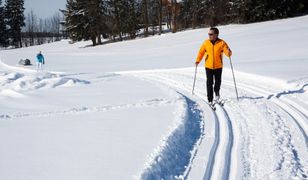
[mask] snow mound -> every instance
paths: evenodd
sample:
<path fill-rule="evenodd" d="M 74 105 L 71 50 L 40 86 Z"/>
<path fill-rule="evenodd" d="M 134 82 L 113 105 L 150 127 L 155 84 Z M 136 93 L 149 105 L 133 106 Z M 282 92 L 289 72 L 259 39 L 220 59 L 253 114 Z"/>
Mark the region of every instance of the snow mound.
<path fill-rule="evenodd" d="M 25 96 L 24 95 L 13 90 L 7 89 L 3 89 L 5 90 L 0 91 L 0 95 L 8 97 L 17 98 L 24 98 Z"/>
<path fill-rule="evenodd" d="M 16 72 L 1 72 L 0 75 L 0 94 L 3 95 L 13 97 L 22 97 L 22 96 L 19 92 L 31 91 L 41 89 L 61 87 L 71 87 L 77 85 L 84 84 L 88 84 L 91 82 L 83 80 L 82 80 L 75 78 L 71 78 L 64 75 L 55 74 L 49 73 L 33 73 L 27 74 Z"/>

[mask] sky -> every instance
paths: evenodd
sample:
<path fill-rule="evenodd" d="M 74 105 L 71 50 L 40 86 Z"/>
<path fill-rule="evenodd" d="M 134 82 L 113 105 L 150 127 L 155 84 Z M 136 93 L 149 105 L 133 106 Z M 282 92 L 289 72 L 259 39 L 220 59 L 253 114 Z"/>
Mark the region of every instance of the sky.
<path fill-rule="evenodd" d="M 52 16 L 55 12 L 59 12 L 59 9 L 63 9 L 65 8 L 66 0 L 25 0 L 25 15 L 32 9 L 36 15 L 40 18 L 48 18 Z"/>

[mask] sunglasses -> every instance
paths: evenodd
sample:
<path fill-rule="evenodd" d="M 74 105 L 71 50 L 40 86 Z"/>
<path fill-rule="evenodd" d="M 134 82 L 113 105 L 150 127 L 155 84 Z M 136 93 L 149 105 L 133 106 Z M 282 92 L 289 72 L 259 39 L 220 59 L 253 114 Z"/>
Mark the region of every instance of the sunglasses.
<path fill-rule="evenodd" d="M 209 36 L 212 36 L 216 34 L 208 33 Z"/>

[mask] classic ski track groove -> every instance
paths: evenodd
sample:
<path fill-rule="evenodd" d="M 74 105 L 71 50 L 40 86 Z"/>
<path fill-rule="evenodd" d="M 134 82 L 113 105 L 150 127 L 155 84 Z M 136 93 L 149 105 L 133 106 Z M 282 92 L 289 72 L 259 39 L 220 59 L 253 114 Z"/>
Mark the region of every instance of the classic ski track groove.
<path fill-rule="evenodd" d="M 308 131 L 308 111 L 303 107 L 296 102 L 286 97 L 282 98 L 277 98 L 274 92 L 271 91 L 265 88 L 261 88 L 253 85 L 245 84 L 238 82 L 237 83 L 237 87 L 241 89 L 250 93 L 261 96 L 271 101 L 288 114 L 293 120 L 304 137 L 307 149 L 308 149 L 308 139 L 307 135 Z M 230 86 L 234 87 L 234 82 L 231 80 L 224 80 L 224 84 Z M 191 76 L 190 74 L 184 73 L 180 73 L 176 72 L 178 75 Z"/>
<path fill-rule="evenodd" d="M 308 150 L 308 144 L 306 132 L 305 127 L 302 127 L 302 123 L 306 121 L 307 121 L 306 115 L 304 114 L 298 109 L 293 106 L 285 101 L 279 99 L 271 95 L 271 92 L 270 92 L 265 89 L 264 90 L 257 87 L 253 87 L 248 85 L 244 85 L 240 83 L 238 83 L 238 88 L 256 95 L 264 96 L 266 99 L 272 102 L 279 108 L 287 114 L 293 121 L 296 125 L 299 130 L 302 134 L 305 141 L 306 147 Z M 307 176 L 304 171 L 303 171 L 301 162 L 298 160 L 302 158 L 298 158 L 294 159 L 297 165 L 298 166 L 294 168 L 300 171 L 303 177 Z M 226 85 L 229 86 L 233 86 L 233 82 L 229 81 L 228 81 Z M 292 143 L 288 145 L 294 148 L 293 149 L 297 152 L 299 151 L 294 147 Z M 288 136 L 291 134 L 285 134 Z M 267 98 L 265 97 L 268 96 Z"/>
<path fill-rule="evenodd" d="M 308 118 L 306 109 L 293 100 L 286 97 L 282 98 L 278 98 L 270 91 L 264 88 L 257 87 L 250 85 L 245 85 L 241 83 L 237 83 L 239 88 L 243 90 L 253 94 L 263 96 L 261 97 L 266 98 L 272 102 L 283 111 L 290 116 L 290 117 L 294 122 L 302 134 L 305 140 L 306 146 L 308 148 L 307 127 L 307 122 Z M 158 75 L 154 72 L 150 72 L 146 74 L 144 74 L 146 79 L 160 82 L 172 87 L 183 90 L 183 91 L 190 92 L 190 84 L 188 85 L 181 81 L 181 82 L 176 81 L 169 77 L 169 78 L 162 75 Z M 221 143 L 219 138 L 217 138 L 220 130 L 220 124 L 215 124 L 215 141 L 212 146 L 210 156 L 214 153 L 216 158 L 217 154 L 217 148 Z M 211 179 L 213 172 L 213 167 L 215 163 L 215 158 L 210 158 L 206 168 L 206 172 L 203 179 Z M 225 168 L 223 172 L 223 179 L 228 179 L 230 173 L 230 167 Z M 170 72 L 176 75 L 185 76 L 191 78 L 191 74 L 184 73 L 180 72 Z M 227 86 L 234 87 L 233 82 L 234 81 L 228 80 L 223 81 Z M 197 88 L 195 94 L 202 99 L 206 98 L 198 93 L 197 94 L 198 90 Z M 229 128 L 229 134 L 232 130 L 232 123 L 228 124 Z M 216 115 L 215 121 L 219 121 L 221 123 L 218 119 L 216 112 L 212 112 Z M 233 139 L 228 141 L 231 143 L 231 148 L 232 148 Z M 225 160 L 226 162 L 229 156 L 225 156 Z M 227 118 L 224 120 L 230 121 L 231 120 Z M 225 165 L 230 166 L 230 162 Z M 231 150 L 229 146 L 227 149 Z M 227 173 L 226 169 L 229 170 Z M 224 108 L 222 109 L 226 112 Z M 229 159 L 231 162 L 231 157 Z M 232 159 L 233 161 L 237 159 Z"/>
<path fill-rule="evenodd" d="M 299 110 L 303 108 L 298 108 L 299 105 L 294 105 L 297 104 L 297 103 L 289 99 L 287 100 L 282 100 L 274 96 L 272 96 L 273 93 L 263 88 L 253 87 L 248 85 L 240 84 L 242 83 L 237 83 L 239 88 L 240 88 L 253 94 L 259 95 L 264 97 L 273 102 L 290 116 L 293 120 L 304 137 L 307 149 L 308 149 L 308 139 L 307 135 L 308 127 L 308 122 L 307 124 L 308 119 L 306 114 Z M 231 81 L 226 81 L 227 85 L 231 86 Z M 290 103 L 288 102 L 292 102 L 292 104 Z"/>
<path fill-rule="evenodd" d="M 232 124 L 228 114 L 226 110 L 221 106 L 217 105 L 219 109 L 223 112 L 222 118 L 216 111 L 212 111 L 214 116 L 215 122 L 215 139 L 210 151 L 209 157 L 209 161 L 208 161 L 203 179 L 208 180 L 213 179 L 213 174 L 217 176 L 222 176 L 216 178 L 223 179 L 229 179 L 231 164 L 232 151 L 233 143 L 233 135 Z M 177 82 L 171 79 L 165 78 L 161 76 L 150 74 L 143 74 L 143 78 L 149 80 L 154 81 L 165 84 L 176 91 L 176 90 L 180 89 L 188 94 L 191 90 L 183 84 L 182 86 Z M 221 129 L 222 126 L 227 127 L 225 130 L 229 132 L 225 134 L 228 137 L 223 137 Z M 200 94 L 196 93 L 195 95 L 205 101 L 205 97 Z M 224 159 L 224 161 L 216 161 L 219 159 Z M 222 143 L 222 139 L 226 141 L 225 143 Z M 221 167 L 224 169 L 221 171 Z"/>

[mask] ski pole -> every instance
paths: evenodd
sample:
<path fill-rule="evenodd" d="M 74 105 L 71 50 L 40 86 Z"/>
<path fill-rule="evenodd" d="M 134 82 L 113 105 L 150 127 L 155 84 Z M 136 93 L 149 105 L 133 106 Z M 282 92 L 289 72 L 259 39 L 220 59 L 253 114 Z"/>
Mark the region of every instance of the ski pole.
<path fill-rule="evenodd" d="M 237 88 L 236 83 L 234 72 L 232 63 L 231 58 L 232 57 L 229 57 L 231 68 L 233 76 L 233 77 L 235 88 L 237 99 L 238 100 L 239 100 Z"/>
<path fill-rule="evenodd" d="M 196 78 L 197 72 L 197 67 L 198 65 L 196 63 L 195 70 L 194 80 L 193 84 L 192 95 L 194 95 L 194 91 Z"/>

